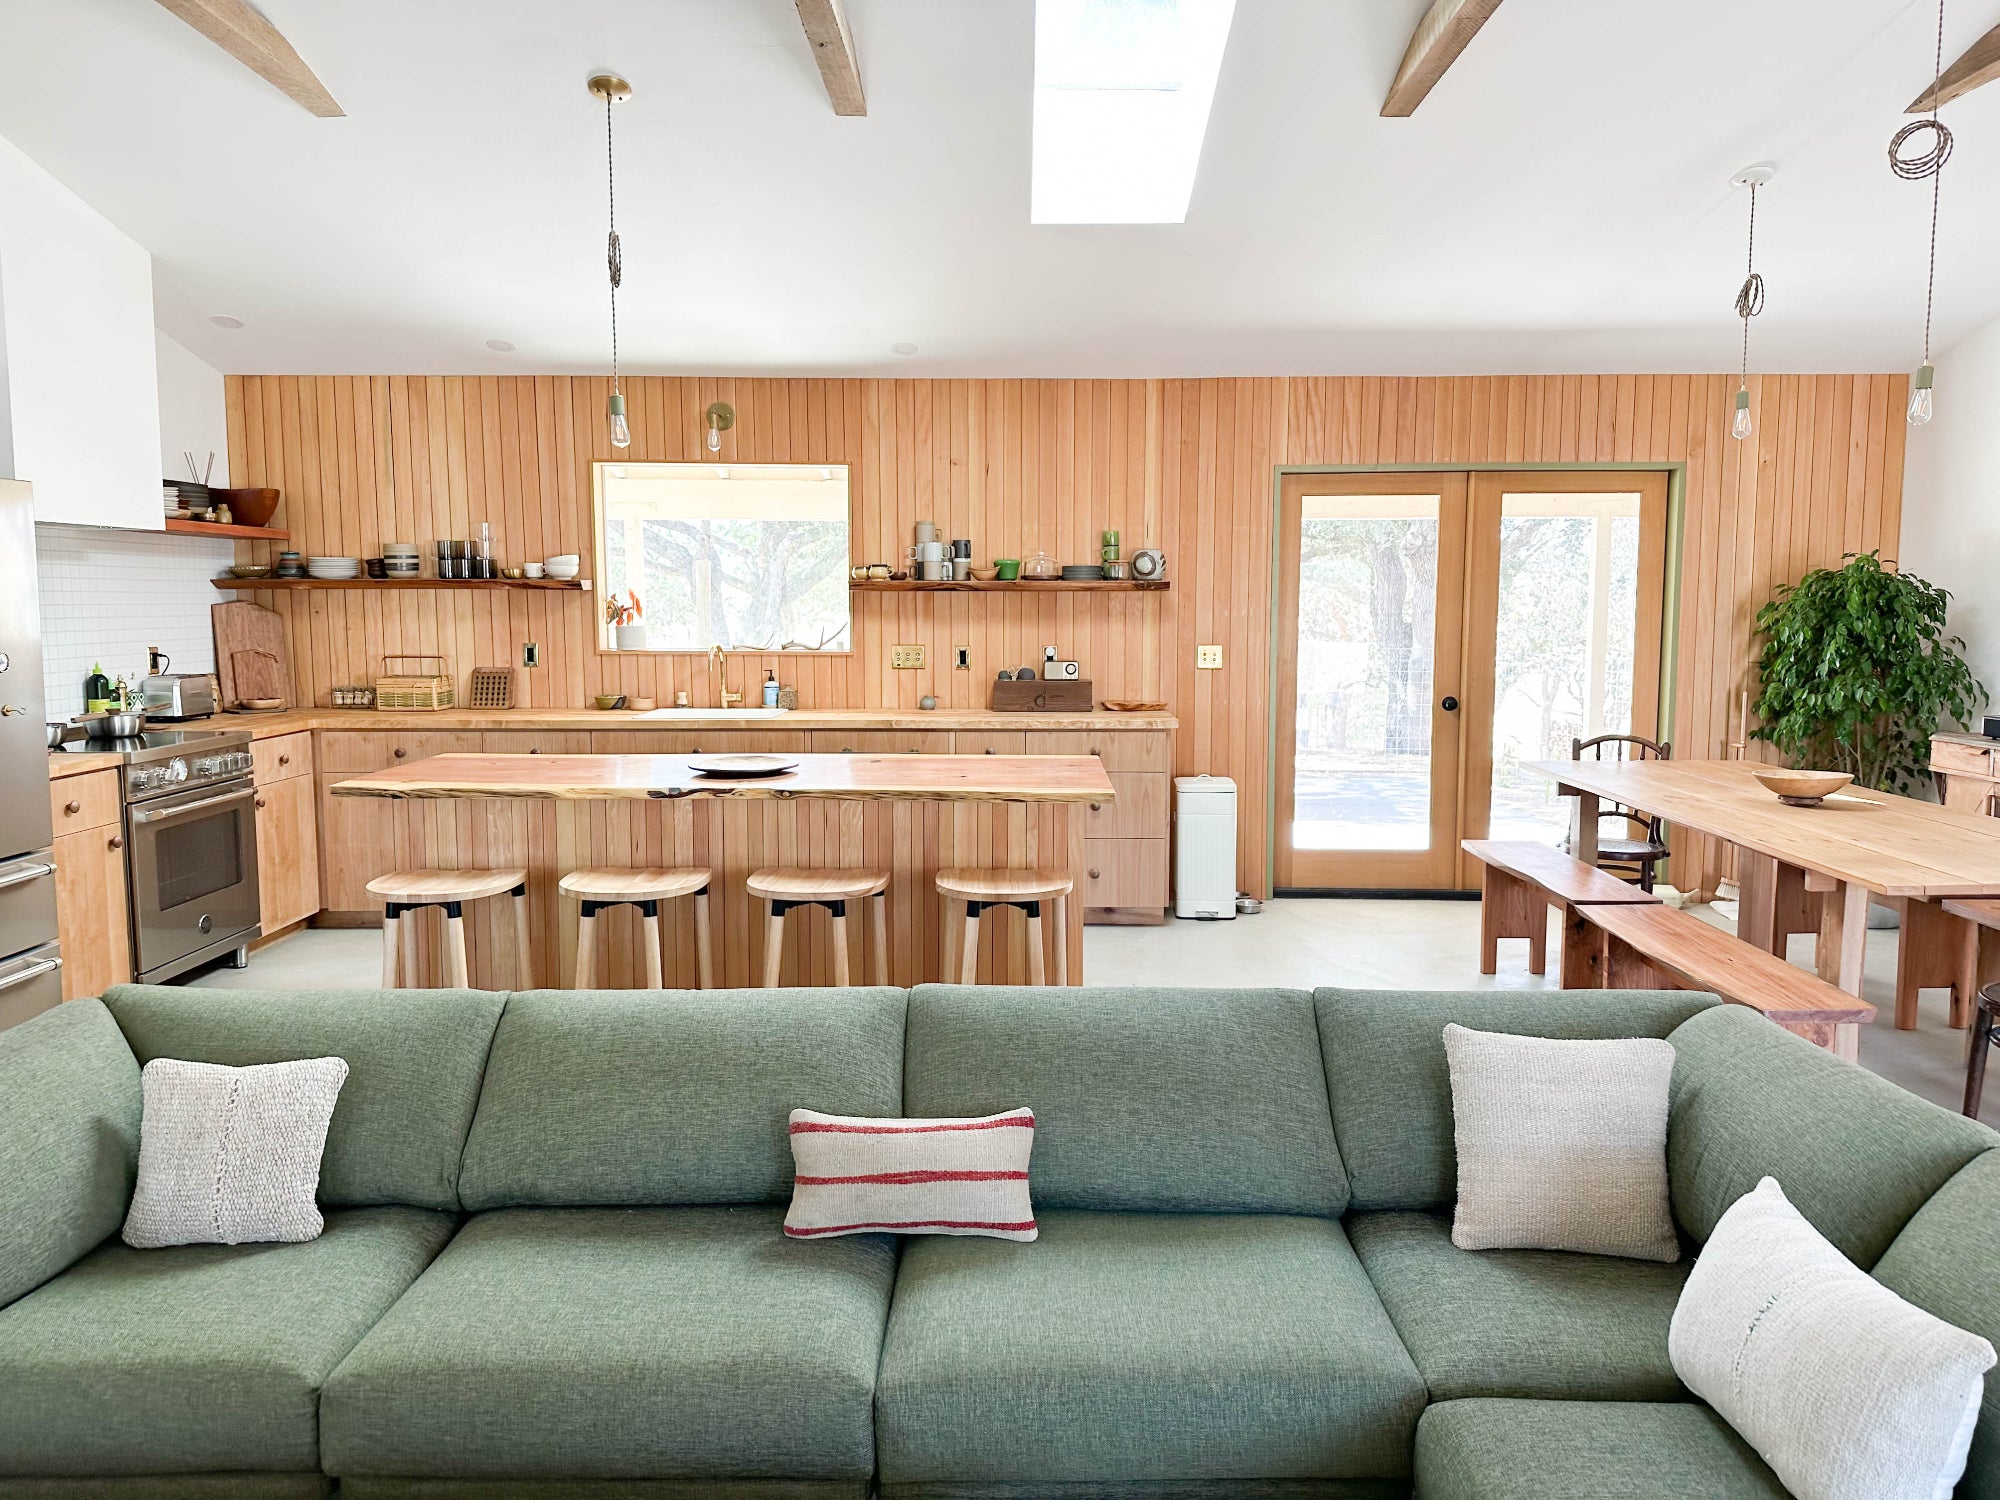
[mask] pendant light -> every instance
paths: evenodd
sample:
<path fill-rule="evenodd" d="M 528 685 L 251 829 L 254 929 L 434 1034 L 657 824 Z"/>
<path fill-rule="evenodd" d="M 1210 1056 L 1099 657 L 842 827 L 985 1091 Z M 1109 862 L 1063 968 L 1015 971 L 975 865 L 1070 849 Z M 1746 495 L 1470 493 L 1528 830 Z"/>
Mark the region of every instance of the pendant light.
<path fill-rule="evenodd" d="M 1750 321 L 1764 309 L 1765 283 L 1755 268 L 1755 227 L 1758 190 L 1772 180 L 1776 172 L 1774 163 L 1760 162 L 1745 168 L 1731 178 L 1732 186 L 1748 189 L 1749 203 L 1746 260 L 1746 276 L 1733 305 L 1742 325 L 1742 348 L 1738 391 L 1736 395 L 1731 432 L 1737 441 L 1748 440 L 1754 430 L 1747 380 Z"/>
<path fill-rule="evenodd" d="M 1938 0 L 1933 89 L 1929 92 L 1930 110 L 1928 117 L 1903 126 L 1892 138 L 1888 151 L 1891 170 L 1900 178 L 1911 181 L 1932 180 L 1932 197 L 1922 364 L 1913 378 L 1906 416 L 1910 426 L 1928 425 L 1934 414 L 1934 370 L 1931 360 L 1931 342 L 1937 248 L 1941 174 L 1954 146 L 1952 133 L 1938 118 L 1941 88 L 1944 29 L 1944 0 Z M 1905 146 L 1912 141 L 1919 142 L 1914 154 L 1906 154 Z"/>
<path fill-rule="evenodd" d="M 631 438 L 624 397 L 620 386 L 617 312 L 618 294 L 622 281 L 622 248 L 615 221 L 615 160 L 613 122 L 613 106 L 631 95 L 630 83 L 616 75 L 600 74 L 588 80 L 588 91 L 605 104 L 608 218 L 607 267 L 609 286 L 612 386 L 607 408 L 610 438 L 614 447 L 621 449 L 631 446 Z"/>

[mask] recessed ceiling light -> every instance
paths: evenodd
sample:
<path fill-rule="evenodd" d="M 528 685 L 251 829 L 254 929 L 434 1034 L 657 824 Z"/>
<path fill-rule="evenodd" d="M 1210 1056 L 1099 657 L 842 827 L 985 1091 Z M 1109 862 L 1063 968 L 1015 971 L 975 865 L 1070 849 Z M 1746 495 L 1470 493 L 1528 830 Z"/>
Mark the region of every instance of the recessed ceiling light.
<path fill-rule="evenodd" d="M 227 329 L 239 329 L 245 326 L 243 320 L 234 316 L 225 314 L 210 315 L 209 321 L 216 326 Z"/>
<path fill-rule="evenodd" d="M 910 356 L 918 353 L 918 344 L 906 341 L 901 341 L 891 345 L 891 352 L 899 356 Z"/>
<path fill-rule="evenodd" d="M 486 347 L 496 352 L 506 353 L 515 351 L 517 346 L 514 342 L 499 338 L 486 340 Z"/>

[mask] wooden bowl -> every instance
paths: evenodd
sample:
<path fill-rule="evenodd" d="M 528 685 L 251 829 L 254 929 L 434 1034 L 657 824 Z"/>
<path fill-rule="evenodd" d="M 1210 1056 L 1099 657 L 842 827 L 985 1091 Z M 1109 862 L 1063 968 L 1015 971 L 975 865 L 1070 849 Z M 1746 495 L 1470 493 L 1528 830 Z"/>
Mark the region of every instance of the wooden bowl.
<path fill-rule="evenodd" d="M 1850 784 L 1853 778 L 1847 773 L 1824 771 L 1774 769 L 1753 771 L 1755 779 L 1787 804 L 1797 806 L 1819 806 L 1825 796 L 1833 794 Z"/>
<path fill-rule="evenodd" d="M 267 526 L 275 513 L 282 492 L 274 488 L 219 488 L 211 492 L 214 502 L 228 504 L 235 524 L 258 527 Z"/>
<path fill-rule="evenodd" d="M 1119 712 L 1154 713 L 1165 711 L 1167 705 L 1163 702 L 1144 700 L 1103 700 L 1101 706 L 1108 711 Z"/>
<path fill-rule="evenodd" d="M 283 700 L 279 698 L 246 698 L 241 701 L 239 706 L 244 709 L 256 712 L 267 712 L 274 711 L 283 707 Z"/>
<path fill-rule="evenodd" d="M 997 578 L 999 569 L 995 566 L 972 566 L 970 570 L 970 576 L 974 579 L 980 581 L 991 581 Z"/>

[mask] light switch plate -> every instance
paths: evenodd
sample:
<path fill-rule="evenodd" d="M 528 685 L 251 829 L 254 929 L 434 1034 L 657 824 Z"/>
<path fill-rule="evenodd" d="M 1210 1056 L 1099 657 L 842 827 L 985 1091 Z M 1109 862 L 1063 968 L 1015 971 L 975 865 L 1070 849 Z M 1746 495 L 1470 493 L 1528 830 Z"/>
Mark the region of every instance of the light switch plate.
<path fill-rule="evenodd" d="M 522 662 L 524 667 L 529 668 L 539 667 L 539 647 L 537 642 L 524 642 L 522 648 Z"/>
<path fill-rule="evenodd" d="M 1223 647 L 1219 644 L 1198 645 L 1197 652 L 1197 669 L 1220 669 L 1223 665 Z"/>
<path fill-rule="evenodd" d="M 971 665 L 970 658 L 970 646 L 961 645 L 954 648 L 955 654 L 955 667 L 959 670 L 970 670 Z"/>
<path fill-rule="evenodd" d="M 926 664 L 926 647 L 922 644 L 898 644 L 892 646 L 892 670 L 912 670 L 923 669 Z"/>

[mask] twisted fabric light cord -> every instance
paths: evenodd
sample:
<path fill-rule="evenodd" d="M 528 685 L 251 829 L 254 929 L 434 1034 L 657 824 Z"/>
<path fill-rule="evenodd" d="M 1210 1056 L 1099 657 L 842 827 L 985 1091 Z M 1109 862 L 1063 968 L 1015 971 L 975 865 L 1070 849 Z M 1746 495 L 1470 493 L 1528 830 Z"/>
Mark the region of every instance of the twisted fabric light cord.
<path fill-rule="evenodd" d="M 1765 295 L 1764 280 L 1754 269 L 1756 197 L 1760 183 L 1749 182 L 1750 199 L 1746 277 L 1735 300 L 1735 310 L 1742 322 L 1742 351 L 1740 388 L 1747 389 L 1747 373 L 1750 320 L 1763 310 Z"/>
<path fill-rule="evenodd" d="M 605 97 L 607 150 L 607 189 L 609 230 L 607 244 L 607 263 L 610 291 L 610 322 L 613 390 L 616 394 L 619 390 L 618 291 L 622 283 L 622 249 L 615 222 L 615 159 L 613 147 L 613 125 L 612 110 L 617 97 L 607 90 Z"/>
<path fill-rule="evenodd" d="M 1923 364 L 1930 364 L 1938 228 L 1942 171 L 1953 150 L 1953 134 L 1939 119 L 1945 10 L 1944 0 L 1938 0 L 1933 87 L 1930 93 L 1930 116 L 1902 127 L 1892 138 L 1889 149 L 1890 168 L 1901 179 L 1914 181 L 1929 177 L 1934 185 L 1929 244 Z M 1919 136 L 1928 136 L 1929 147 L 1917 156 L 1903 156 L 1903 144 Z"/>

